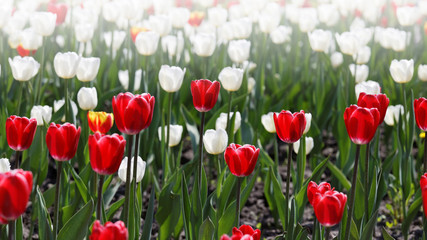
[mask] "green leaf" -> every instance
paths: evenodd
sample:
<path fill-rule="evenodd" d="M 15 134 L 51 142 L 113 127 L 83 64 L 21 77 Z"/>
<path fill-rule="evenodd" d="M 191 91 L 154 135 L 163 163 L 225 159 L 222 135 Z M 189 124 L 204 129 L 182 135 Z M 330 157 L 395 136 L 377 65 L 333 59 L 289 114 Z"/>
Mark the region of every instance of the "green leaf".
<path fill-rule="evenodd" d="M 151 235 L 153 221 L 154 213 L 155 195 L 155 191 L 156 190 L 152 189 L 147 211 L 146 214 L 143 229 L 142 233 L 141 240 L 148 239 L 150 239 Z"/>
<path fill-rule="evenodd" d="M 82 198 L 83 198 L 84 202 L 87 203 L 90 196 L 89 191 L 88 191 L 86 186 L 80 177 L 76 172 L 74 169 L 75 168 L 70 167 L 72 175 Z"/>
<path fill-rule="evenodd" d="M 367 224 L 365 226 L 362 233 L 361 238 L 362 239 L 371 239 L 373 235 L 373 231 L 374 232 L 377 219 L 378 211 L 380 210 L 377 210 L 372 216 L 369 220 Z"/>
<path fill-rule="evenodd" d="M 344 187 L 345 189 L 349 190 L 351 186 L 351 185 L 350 181 L 349 181 L 341 170 L 336 167 L 333 163 L 329 162 L 328 161 L 327 166 L 331 172 L 339 181 Z"/>
<path fill-rule="evenodd" d="M 406 217 L 403 221 L 402 226 L 402 231 L 403 233 L 407 233 L 412 222 L 415 217 L 419 211 L 420 208 L 423 202 L 422 199 L 422 197 L 421 196 L 414 200 L 414 201 L 411 205 L 408 212 Z"/>
<path fill-rule="evenodd" d="M 124 204 L 125 198 L 121 198 L 121 199 L 113 203 L 109 208 L 106 213 L 106 217 L 107 221 L 111 221 L 111 220 L 113 216 L 122 205 Z"/>
<path fill-rule="evenodd" d="M 52 230 L 50 227 L 51 226 L 51 222 L 50 215 L 48 214 L 46 206 L 45 201 L 39 187 L 37 185 L 36 192 L 36 201 L 38 220 L 38 230 L 39 238 L 41 239 L 45 239 L 49 240 L 53 239 Z"/>
<path fill-rule="evenodd" d="M 214 230 L 215 232 L 214 226 L 210 218 L 209 217 L 205 219 L 205 220 L 201 226 L 199 232 L 199 238 L 197 239 L 204 240 L 213 240 L 214 236 Z"/>
<path fill-rule="evenodd" d="M 279 217 L 282 223 L 282 227 L 285 232 L 286 230 L 286 226 L 287 222 L 285 216 L 285 211 L 287 211 L 289 207 L 288 205 L 287 207 L 287 202 L 283 193 L 282 192 L 281 187 L 277 179 L 274 175 L 275 174 L 271 174 L 271 179 L 273 187 L 273 196 L 277 210 L 279 214 Z M 270 166 L 270 171 L 272 171 L 272 169 Z"/>
<path fill-rule="evenodd" d="M 382 235 L 384 239 L 385 240 L 395 240 L 386 230 L 383 226 L 382 231 Z"/>
<path fill-rule="evenodd" d="M 93 201 L 91 199 L 87 204 L 80 209 L 77 213 L 73 215 L 70 219 L 59 232 L 58 236 L 58 240 L 70 240 L 83 239 L 86 235 L 90 221 L 92 216 L 94 205 Z"/>

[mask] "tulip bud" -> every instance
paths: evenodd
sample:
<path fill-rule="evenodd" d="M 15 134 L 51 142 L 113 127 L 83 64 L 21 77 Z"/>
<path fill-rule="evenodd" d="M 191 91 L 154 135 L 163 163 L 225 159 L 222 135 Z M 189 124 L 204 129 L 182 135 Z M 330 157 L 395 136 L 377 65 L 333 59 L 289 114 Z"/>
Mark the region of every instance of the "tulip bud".
<path fill-rule="evenodd" d="M 355 60 L 357 64 L 366 64 L 368 62 L 371 55 L 371 51 L 370 47 L 366 46 L 362 47 L 361 47 L 356 55 L 353 55 L 353 60 Z"/>
<path fill-rule="evenodd" d="M 348 134 L 352 142 L 356 144 L 361 145 L 366 144 L 370 142 L 374 136 L 380 121 L 380 111 L 376 108 L 368 108 L 360 107 L 356 105 L 352 105 L 349 107 L 347 107 L 344 113 L 344 120 Z M 360 122 L 364 122 L 364 124 L 356 124 Z"/>
<path fill-rule="evenodd" d="M 274 112 L 270 112 L 261 116 L 261 121 L 265 129 L 270 133 L 276 133 L 276 130 L 274 122 Z M 276 114 L 278 114 L 277 112 Z"/>
<path fill-rule="evenodd" d="M 180 143 L 183 131 L 183 127 L 180 125 L 169 125 L 170 127 L 169 146 L 169 147 L 173 147 L 179 144 Z M 161 142 L 162 136 L 162 131 L 161 127 L 158 128 L 158 133 L 159 139 Z M 164 131 L 165 133 L 165 137 L 167 134 L 167 126 L 165 126 Z"/>
<path fill-rule="evenodd" d="M 56 74 L 60 77 L 64 79 L 68 79 L 72 78 L 76 75 L 78 64 L 79 66 L 80 57 L 74 52 L 69 52 L 63 53 L 59 52 L 55 55 L 54 60 L 54 67 Z"/>
<path fill-rule="evenodd" d="M 184 68 L 183 70 L 179 67 L 174 66 L 162 65 L 160 70 L 159 73 L 159 77 L 160 87 L 167 92 L 175 92 L 179 90 L 182 84 L 186 69 Z"/>
<path fill-rule="evenodd" d="M 88 82 L 93 80 L 96 78 L 100 65 L 100 58 L 92 57 L 88 58 L 84 58 L 82 57 L 79 62 L 77 70 L 76 75 L 78 79 L 79 80 L 83 82 Z"/>
<path fill-rule="evenodd" d="M 276 44 L 281 44 L 287 42 L 288 42 L 291 40 L 292 28 L 287 26 L 278 26 L 276 29 L 271 32 L 270 33 L 270 37 L 273 43 Z"/>
<path fill-rule="evenodd" d="M 313 51 L 319 52 L 323 52 L 327 53 L 329 50 L 330 45 L 332 40 L 332 34 L 330 31 L 326 31 L 321 29 L 317 29 L 312 32 L 308 32 L 308 36 L 311 48 L 313 49 Z"/>
<path fill-rule="evenodd" d="M 422 65 L 421 63 L 418 67 L 418 76 L 419 80 L 424 81 L 422 82 L 426 82 L 427 80 L 427 65 Z"/>
<path fill-rule="evenodd" d="M 25 57 L 15 56 L 13 59 L 9 58 L 9 63 L 11 67 L 12 70 L 12 74 L 15 80 L 20 81 L 27 81 L 29 80 L 36 75 L 39 69 L 40 65 L 34 58 L 30 57 Z"/>
<path fill-rule="evenodd" d="M 230 41 L 227 51 L 230 58 L 234 63 L 242 63 L 245 61 L 249 59 L 251 42 L 247 40 L 232 40 L 234 41 Z"/>
<path fill-rule="evenodd" d="M 349 66 L 352 76 L 356 75 L 355 79 L 356 83 L 360 83 L 366 81 L 368 77 L 369 73 L 369 67 L 366 65 L 360 65 L 350 64 Z"/>
<path fill-rule="evenodd" d="M 95 108 L 96 108 L 98 101 L 96 88 L 94 87 L 91 88 L 83 87 L 78 91 L 77 97 L 78 103 L 80 108 L 84 110 L 92 110 Z"/>
<path fill-rule="evenodd" d="M 119 81 L 125 90 L 128 90 L 129 86 L 129 75 L 128 70 L 119 70 L 118 75 Z M 135 73 L 134 84 L 134 91 L 136 91 L 140 89 L 141 82 L 142 78 L 142 69 L 138 69 Z"/>
<path fill-rule="evenodd" d="M 195 35 L 191 38 L 191 39 L 193 50 L 196 54 L 197 55 L 203 57 L 208 57 L 212 55 L 215 49 L 216 43 L 216 39 L 214 34 L 200 33 Z"/>
<path fill-rule="evenodd" d="M 306 120 L 306 124 L 303 134 L 305 134 L 309 131 L 311 126 L 312 114 L 310 113 L 304 113 Z"/>
<path fill-rule="evenodd" d="M 241 86 L 243 79 L 243 69 L 238 68 L 226 67 L 220 72 L 220 73 L 218 77 L 222 85 L 226 90 L 231 92 L 239 90 Z"/>
<path fill-rule="evenodd" d="M 45 124 L 50 122 L 52 115 L 52 107 L 46 105 L 44 106 L 36 105 L 32 107 L 31 112 L 31 118 L 35 118 L 37 120 L 37 124 L 38 126 L 42 126 Z"/>
<path fill-rule="evenodd" d="M 3 173 L 10 171 L 10 163 L 8 159 L 6 158 L 0 158 L 0 174 Z"/>
<path fill-rule="evenodd" d="M 356 84 L 355 88 L 356 96 L 358 99 L 361 92 L 364 92 L 368 94 L 378 94 L 381 92 L 381 88 L 378 82 L 372 81 L 373 80 L 370 80 Z"/>
<path fill-rule="evenodd" d="M 392 77 L 395 82 L 400 83 L 405 83 L 409 82 L 412 78 L 414 70 L 414 60 L 412 59 L 408 60 L 404 59 L 402 60 L 398 60 L 394 59 L 391 63 L 390 68 L 390 72 Z"/>
<path fill-rule="evenodd" d="M 224 158 L 229 168 L 230 172 L 234 175 L 238 177 L 242 177 L 249 176 L 253 171 L 257 162 L 259 154 L 259 149 L 252 145 L 247 144 L 242 146 L 241 145 L 232 143 L 226 149 L 224 153 Z"/>
<path fill-rule="evenodd" d="M 37 120 L 33 118 L 29 119 L 25 117 L 20 117 L 13 115 L 8 117 L 6 121 L 6 136 L 9 147 L 16 151 L 23 151 L 27 149 L 31 146 L 36 131 L 37 125 Z"/>
<path fill-rule="evenodd" d="M 196 109 L 200 112 L 206 112 L 211 110 L 215 105 L 217 101 L 220 89 L 220 83 L 217 81 L 211 82 L 210 80 L 204 79 L 200 79 L 202 80 L 193 80 L 191 83 L 191 91 L 193 99 L 193 104 Z"/>
<path fill-rule="evenodd" d="M 139 182 L 143 179 L 144 175 L 145 175 L 146 163 L 139 155 L 137 158 L 137 168 L 136 181 Z M 124 182 L 126 182 L 126 178 L 128 161 L 128 157 L 125 157 L 122 161 L 119 168 L 118 173 L 119 178 Z M 132 157 L 131 160 L 131 165 L 130 176 L 133 176 L 134 162 L 134 157 Z"/>
<path fill-rule="evenodd" d="M 63 99 L 59 100 L 54 100 L 54 105 L 53 109 L 55 113 L 56 112 L 64 106 L 65 100 Z M 76 103 L 74 101 L 70 100 L 71 109 L 72 109 L 74 117 L 76 117 L 78 113 L 78 109 Z M 63 122 L 65 122 L 65 113 L 61 120 Z"/>
<path fill-rule="evenodd" d="M 385 116 L 384 121 L 388 126 L 394 126 L 398 121 L 399 123 L 400 116 L 404 114 L 404 109 L 403 105 L 397 104 L 399 105 L 392 106 L 388 106 Z"/>
<path fill-rule="evenodd" d="M 148 56 L 153 55 L 156 51 L 158 47 L 158 44 L 160 36 L 157 32 L 152 31 L 148 31 L 146 32 L 140 32 L 137 36 L 135 40 L 135 44 L 138 51 L 141 55 Z"/>
<path fill-rule="evenodd" d="M 39 35 L 44 36 L 51 36 L 55 28 L 56 23 L 57 15 L 50 12 L 36 12 L 31 15 L 30 21 L 31 25 L 31 26 Z"/>
<path fill-rule="evenodd" d="M 56 25 L 59 25 L 63 23 L 64 22 L 67 15 L 67 12 L 68 8 L 66 4 L 59 4 L 53 1 L 49 1 L 47 9 L 48 11 L 57 15 L 56 21 Z"/>
<path fill-rule="evenodd" d="M 204 146 L 206 150 L 209 154 L 216 155 L 220 154 L 225 151 L 226 148 L 228 144 L 228 137 L 227 133 L 223 128 L 222 130 L 221 128 L 216 130 L 210 129 L 206 131 L 203 137 L 203 140 Z"/>
<path fill-rule="evenodd" d="M 307 155 L 311 152 L 314 147 L 314 142 L 312 137 L 305 137 L 306 145 L 306 150 L 305 154 Z M 296 141 L 298 142 L 293 143 L 293 149 L 296 154 L 298 154 L 300 146 L 300 140 Z"/>
<path fill-rule="evenodd" d="M 93 37 L 94 31 L 95 29 L 93 25 L 91 24 L 85 23 L 76 24 L 74 28 L 76 40 L 79 42 L 84 43 L 89 42 Z"/>
<path fill-rule="evenodd" d="M 98 132 L 94 134 L 89 136 L 88 140 L 88 144 L 90 159 L 90 163 L 93 170 L 97 173 L 101 175 L 108 175 L 113 174 L 118 171 L 120 164 L 122 158 L 125 150 L 126 142 L 122 136 L 115 133 L 111 135 L 105 135 Z"/>
<path fill-rule="evenodd" d="M 215 125 L 216 129 L 226 129 L 227 121 L 227 113 L 221 113 L 219 117 L 217 119 Z M 241 116 L 240 112 L 236 112 L 236 114 L 234 126 L 234 131 L 232 132 L 236 133 L 240 127 L 241 125 Z M 234 112 L 230 112 L 230 125 L 234 114 Z"/>
<path fill-rule="evenodd" d="M 274 116 L 274 121 L 278 137 L 285 143 L 293 143 L 299 140 L 303 134 L 306 127 L 306 123 L 307 123 L 303 109 L 302 111 L 293 113 L 289 111 L 282 110 L 279 114 L 274 113 L 273 118 Z"/>
<path fill-rule="evenodd" d="M 335 34 L 336 40 L 339 46 L 342 53 L 348 55 L 352 56 L 356 54 L 358 51 L 360 47 L 360 41 L 357 35 L 351 32 L 345 32 L 341 34 L 341 35 L 337 33 Z"/>
<path fill-rule="evenodd" d="M 343 62 L 343 54 L 339 52 L 334 52 L 331 56 L 331 63 L 334 69 L 335 68 L 336 68 L 340 66 Z"/>

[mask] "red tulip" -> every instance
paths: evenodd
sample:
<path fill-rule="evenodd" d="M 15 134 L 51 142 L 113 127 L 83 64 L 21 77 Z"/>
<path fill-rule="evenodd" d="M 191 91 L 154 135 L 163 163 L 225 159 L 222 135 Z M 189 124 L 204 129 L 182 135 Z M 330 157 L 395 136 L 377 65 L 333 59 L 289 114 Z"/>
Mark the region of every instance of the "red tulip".
<path fill-rule="evenodd" d="M 34 56 L 37 50 L 31 50 L 31 51 L 24 48 L 23 47 L 21 43 L 16 49 L 18 53 L 21 57 L 29 56 L 31 56 L 29 55 Z"/>
<path fill-rule="evenodd" d="M 66 123 L 62 125 L 53 123 L 52 122 L 47 131 L 46 138 L 46 143 L 52 158 L 58 161 L 67 161 L 73 158 L 76 153 L 78 145 L 80 135 L 81 131 L 80 127 L 77 129 L 74 124 Z"/>
<path fill-rule="evenodd" d="M 95 133 L 98 132 L 104 134 L 105 134 L 110 130 L 114 123 L 114 116 L 112 113 L 88 111 L 87 115 L 89 128 Z"/>
<path fill-rule="evenodd" d="M 331 190 L 331 187 L 329 183 L 325 182 L 323 182 L 318 185 L 314 182 L 312 181 L 308 184 L 307 191 L 307 195 L 309 203 L 313 206 L 314 197 L 315 197 L 317 193 L 319 193 L 323 195 L 325 192 Z"/>
<path fill-rule="evenodd" d="M 27 149 L 31 146 L 36 131 L 37 125 L 37 120 L 34 118 L 29 119 L 25 117 L 19 117 L 14 115 L 7 118 L 6 123 L 6 134 L 7 140 L 9 147 L 16 151 L 23 151 Z"/>
<path fill-rule="evenodd" d="M 113 110 L 116 122 L 116 125 L 120 132 L 130 135 L 134 135 L 138 133 L 149 126 L 152 120 L 155 101 L 154 97 L 147 93 L 144 93 L 140 95 L 134 95 L 129 92 L 125 93 L 121 93 L 116 96 L 114 96 L 112 100 Z"/>
<path fill-rule="evenodd" d="M 348 134 L 351 140 L 356 144 L 366 144 L 370 142 L 374 136 L 380 120 L 380 114 L 377 108 L 368 108 L 360 107 L 356 105 L 352 105 L 349 107 L 347 107 L 344 113 L 344 120 Z"/>
<path fill-rule="evenodd" d="M 306 119 L 303 111 L 293 113 L 293 114 L 289 111 L 282 110 L 278 115 L 274 112 L 274 121 L 276 129 L 277 134 L 282 141 L 286 143 L 292 143 L 296 142 L 300 139 L 303 134 L 306 124 Z"/>
<path fill-rule="evenodd" d="M 421 175 L 420 183 L 420 187 L 421 187 L 423 203 L 424 211 L 425 216 L 427 217 L 427 173 L 425 173 L 422 177 Z"/>
<path fill-rule="evenodd" d="M 55 2 L 57 1 L 50 1 L 47 8 L 48 12 L 49 12 L 53 13 L 57 15 L 56 21 L 56 25 L 61 25 L 65 20 L 67 13 L 67 11 L 68 9 L 66 4 L 60 4 Z"/>
<path fill-rule="evenodd" d="M 4 219 L 1 221 L 10 221 L 15 220 L 25 212 L 29 198 L 32 190 L 33 178 L 33 174 L 29 171 L 24 171 L 21 169 L 17 169 L 4 173 L 0 173 L 0 219 Z"/>
<path fill-rule="evenodd" d="M 118 221 L 114 223 L 110 222 L 105 223 L 103 227 L 98 219 L 93 223 L 92 233 L 89 238 L 91 240 L 127 240 L 128 238 L 128 231 L 125 225 L 122 221 Z"/>
<path fill-rule="evenodd" d="M 242 225 L 238 230 L 235 226 L 232 231 L 232 235 L 230 238 L 228 235 L 224 234 L 221 238 L 220 240 L 260 240 L 261 236 L 261 231 L 258 229 L 254 230 L 251 226 L 247 225 Z"/>
<path fill-rule="evenodd" d="M 415 117 L 417 125 L 421 130 L 426 131 L 427 131 L 427 99 L 423 97 L 414 100 L 414 109 Z"/>
<path fill-rule="evenodd" d="M 198 11 L 193 11 L 192 13 L 191 11 L 190 17 L 188 21 L 189 24 L 194 27 L 198 27 L 202 22 L 204 18 L 205 15 L 204 12 Z"/>
<path fill-rule="evenodd" d="M 385 94 L 367 94 L 363 92 L 359 93 L 359 98 L 357 104 L 358 106 L 368 108 L 377 108 L 380 114 L 380 119 L 379 124 L 381 124 L 384 120 L 384 118 L 386 114 L 387 108 L 389 104 L 389 100 Z"/>
<path fill-rule="evenodd" d="M 93 170 L 99 174 L 104 175 L 109 175 L 115 173 L 118 169 L 122 160 L 125 149 L 126 141 L 122 136 L 117 134 L 109 135 L 105 135 L 98 133 L 93 134 L 95 135 L 90 135 L 88 141 L 90 158 L 90 162 Z"/>
<path fill-rule="evenodd" d="M 191 91 L 193 98 L 193 103 L 196 109 L 200 112 L 207 112 L 211 110 L 215 105 L 217 101 L 220 89 L 220 83 L 217 81 L 211 82 L 210 80 L 204 79 L 200 79 L 202 80 L 195 80 L 191 82 Z"/>
<path fill-rule="evenodd" d="M 316 217 L 321 225 L 326 226 L 324 227 L 329 227 L 333 226 L 337 224 L 341 221 L 346 204 L 347 198 L 345 194 L 332 190 L 328 190 L 322 194 L 320 192 L 315 195 L 313 199 L 313 206 Z"/>
<path fill-rule="evenodd" d="M 252 145 L 247 144 L 242 146 L 237 144 L 231 143 L 226 149 L 224 154 L 225 160 L 232 174 L 238 177 L 242 177 L 250 175 L 253 171 L 257 162 L 259 154 L 259 149 Z"/>

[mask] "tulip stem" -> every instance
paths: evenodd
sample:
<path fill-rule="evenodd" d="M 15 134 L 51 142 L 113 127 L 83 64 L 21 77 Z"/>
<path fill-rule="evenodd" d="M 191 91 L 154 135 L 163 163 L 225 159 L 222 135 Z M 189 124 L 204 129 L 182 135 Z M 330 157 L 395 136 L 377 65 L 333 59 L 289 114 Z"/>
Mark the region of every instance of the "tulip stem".
<path fill-rule="evenodd" d="M 24 82 L 18 81 L 19 89 L 18 95 L 19 93 L 18 97 L 18 101 L 16 109 L 17 114 L 15 115 L 20 116 L 20 112 L 22 99 L 23 91 L 23 86 Z"/>
<path fill-rule="evenodd" d="M 168 96 L 168 108 L 167 125 L 167 134 L 166 138 L 167 154 L 167 158 L 169 162 L 170 156 L 170 148 L 169 144 L 170 136 L 170 126 L 172 115 L 172 109 L 171 111 L 172 105 L 172 97 L 173 93 L 169 93 Z M 168 165 L 170 166 L 170 162 Z"/>
<path fill-rule="evenodd" d="M 286 224 L 286 226 L 288 225 L 288 221 L 289 221 L 288 217 L 289 207 L 289 199 L 290 185 L 291 171 L 292 153 L 292 147 L 293 147 L 292 143 L 289 143 L 288 148 L 288 157 L 287 170 L 287 174 L 286 176 L 287 180 L 286 189 L 286 200 L 285 215 L 285 219 L 286 223 L 282 223 L 282 224 Z"/>
<path fill-rule="evenodd" d="M 96 219 L 100 220 L 101 222 L 102 223 L 103 223 L 101 215 L 102 204 L 103 204 L 102 198 L 102 194 L 104 179 L 105 176 L 104 175 L 100 175 L 99 181 L 98 192 L 98 198 L 96 215 Z"/>
<path fill-rule="evenodd" d="M 65 121 L 68 122 L 70 121 L 69 112 L 69 100 L 68 93 L 69 95 L 68 90 L 68 80 L 66 79 L 64 79 L 64 109 Z"/>
<path fill-rule="evenodd" d="M 19 169 L 20 166 L 19 161 L 21 157 L 22 153 L 21 151 L 16 151 L 15 158 L 15 169 Z"/>
<path fill-rule="evenodd" d="M 240 197 L 241 183 L 242 179 L 241 177 L 237 177 L 237 181 L 236 198 L 236 225 L 234 226 L 239 227 L 240 225 Z"/>
<path fill-rule="evenodd" d="M 43 77 L 44 70 L 45 52 L 45 46 L 43 43 L 42 48 L 42 53 L 40 67 L 40 72 L 38 81 L 36 90 L 35 103 L 36 104 L 40 104 L 41 100 L 41 88 Z M 44 37 L 42 37 L 42 42 L 45 42 L 46 38 Z"/>
<path fill-rule="evenodd" d="M 57 238 L 58 223 L 59 215 L 59 202 L 60 190 L 62 167 L 62 161 L 57 161 L 57 175 L 56 184 L 55 189 L 56 187 L 55 196 L 54 215 L 53 229 L 54 239 L 56 240 Z"/>
<path fill-rule="evenodd" d="M 353 171 L 353 175 L 351 185 L 351 190 L 349 202 L 349 207 L 347 220 L 345 234 L 344 240 L 349 240 L 350 234 L 350 229 L 352 218 L 354 207 L 355 191 L 356 187 L 357 173 L 359 162 L 360 149 L 360 145 L 356 145 L 356 153 L 354 167 Z"/>
<path fill-rule="evenodd" d="M 365 169 L 365 191 L 365 213 L 365 217 L 367 223 L 369 219 L 369 180 L 369 157 L 370 147 L 370 143 L 368 142 L 366 146 Z"/>
<path fill-rule="evenodd" d="M 330 227 L 325 227 L 325 240 L 329 240 L 330 232 Z"/>
<path fill-rule="evenodd" d="M 275 134 L 274 141 L 274 156 L 276 167 L 277 169 L 279 165 L 279 161 L 278 157 L 279 159 L 278 149 L 278 145 L 277 134 Z"/>
<path fill-rule="evenodd" d="M 13 221 L 9 221 L 8 225 L 9 227 L 9 240 L 15 240 L 15 220 L 11 220 Z"/>
<path fill-rule="evenodd" d="M 202 177 L 203 159 L 203 142 L 204 126 L 205 116 L 205 112 L 201 112 L 201 124 L 200 129 L 199 148 L 199 169 L 198 176 L 199 192 L 199 196 L 201 196 L 201 191 Z"/>
<path fill-rule="evenodd" d="M 129 135 L 128 148 L 128 158 L 126 174 L 125 194 L 124 213 L 124 219 L 123 219 L 126 226 L 128 226 L 129 206 L 130 196 L 130 192 L 131 174 L 130 175 L 131 167 L 132 150 L 133 142 L 133 135 Z"/>
<path fill-rule="evenodd" d="M 228 111 L 226 124 L 227 128 L 227 132 L 229 137 L 230 140 L 231 138 L 231 134 L 230 130 L 231 126 L 230 121 L 230 114 L 232 106 L 232 96 L 233 92 L 229 92 L 229 96 Z"/>
<path fill-rule="evenodd" d="M 137 183 L 137 161 L 138 157 L 139 145 L 140 133 L 137 133 L 135 137 L 134 155 L 133 162 L 133 177 L 132 177 L 134 184 L 134 199 L 136 199 Z M 130 162 L 132 162 L 131 160 Z M 128 160 L 129 162 L 129 159 Z"/>
<path fill-rule="evenodd" d="M 424 173 L 427 173 L 427 137 L 425 137 L 424 140 Z"/>

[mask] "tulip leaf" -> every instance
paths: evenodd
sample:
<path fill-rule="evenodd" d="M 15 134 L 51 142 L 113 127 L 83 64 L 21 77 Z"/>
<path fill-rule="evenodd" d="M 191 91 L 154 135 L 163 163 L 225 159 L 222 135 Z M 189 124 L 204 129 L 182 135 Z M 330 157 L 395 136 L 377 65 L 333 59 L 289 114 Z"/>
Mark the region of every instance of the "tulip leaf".
<path fill-rule="evenodd" d="M 82 198 L 83 198 L 84 202 L 87 203 L 90 196 L 89 191 L 88 191 L 86 186 L 83 181 L 80 177 L 76 172 L 74 169 L 75 168 L 70 167 L 71 171 L 71 173 L 78 189 Z"/>
<path fill-rule="evenodd" d="M 339 181 L 343 186 L 344 188 L 348 190 L 351 188 L 351 184 L 349 180 L 346 177 L 342 171 L 335 166 L 332 162 L 328 162 L 327 165 L 327 166 L 331 172 Z"/>
<path fill-rule="evenodd" d="M 16 227 L 15 232 L 15 240 L 22 240 L 23 238 L 23 227 L 22 216 L 19 216 L 17 220 L 16 218 L 15 225 L 16 223 L 15 229 Z"/>
<path fill-rule="evenodd" d="M 286 231 L 287 219 L 286 221 L 285 215 L 285 211 L 289 211 L 289 210 L 285 208 L 288 208 L 286 199 L 283 193 L 282 192 L 281 187 L 277 179 L 274 174 L 271 174 L 271 178 L 273 189 L 273 197 L 277 208 L 276 211 L 278 211 L 280 220 L 281 220 L 283 230 Z M 271 167 L 270 166 L 270 171 L 272 171 Z"/>
<path fill-rule="evenodd" d="M 38 230 L 39 238 L 42 239 L 46 239 L 50 240 L 53 239 L 52 230 L 50 227 L 51 226 L 51 222 L 49 213 L 47 211 L 46 205 L 43 196 L 39 187 L 37 185 L 36 192 L 36 201 L 35 203 L 37 211 L 38 221 Z"/>
<path fill-rule="evenodd" d="M 88 203 L 80 209 L 77 213 L 72 216 L 69 220 L 59 232 L 58 236 L 58 240 L 68 240 L 83 239 L 86 235 L 90 221 L 92 216 L 94 205 L 93 201 L 89 199 Z"/>
<path fill-rule="evenodd" d="M 214 238 L 214 226 L 210 218 L 209 217 L 205 219 L 205 220 L 201 226 L 199 232 L 199 238 L 197 239 L 206 240 L 213 240 Z"/>
<path fill-rule="evenodd" d="M 52 187 L 43 192 L 43 197 L 45 200 L 46 201 L 45 206 L 48 208 L 53 205 L 55 198 L 54 200 L 55 194 L 55 186 L 52 186 Z"/>
<path fill-rule="evenodd" d="M 185 235 L 190 239 L 194 239 L 192 238 L 193 234 L 193 230 L 191 214 L 191 206 L 187 183 L 186 182 L 185 175 L 183 172 L 182 178 L 182 182 L 181 199 L 181 203 L 183 207 L 183 211 L 184 225 Z"/>
<path fill-rule="evenodd" d="M 117 201 L 110 205 L 110 206 L 106 213 L 106 220 L 110 222 L 113 216 L 122 205 L 124 204 L 125 198 L 121 198 L 121 199 Z"/>
<path fill-rule="evenodd" d="M 235 223 L 235 217 L 236 217 L 235 213 L 236 205 L 236 201 L 233 201 L 227 208 L 223 215 L 220 218 L 218 224 L 218 236 L 222 236 L 222 235 L 230 232 Z"/>
<path fill-rule="evenodd" d="M 364 228 L 361 237 L 361 239 L 371 239 L 373 235 L 373 233 L 375 229 L 377 219 L 378 211 L 380 210 L 377 210 L 372 216 L 367 223 Z"/>
<path fill-rule="evenodd" d="M 235 181 L 236 179 L 234 175 L 230 174 L 229 174 L 226 179 L 223 185 L 222 189 L 219 189 L 220 193 L 220 195 L 218 199 L 218 205 L 217 207 L 218 215 L 221 216 L 225 209 L 226 209 L 228 200 L 230 198 L 231 192 L 233 189 L 234 184 L 235 186 Z M 226 170 L 222 171 L 225 172 L 225 171 Z"/>
<path fill-rule="evenodd" d="M 407 213 L 406 217 L 403 221 L 402 226 L 402 231 L 403 233 L 407 233 L 412 222 L 415 217 L 419 211 L 420 207 L 422 206 L 423 202 L 421 195 L 421 194 L 419 195 L 417 194 L 419 197 L 414 200 L 410 207 L 408 212 Z M 416 192 L 420 192 L 420 188 L 419 190 Z"/>
<path fill-rule="evenodd" d="M 395 240 L 395 238 L 394 238 L 388 233 L 384 227 L 382 229 L 382 236 L 384 239 L 385 240 Z"/>
<path fill-rule="evenodd" d="M 359 232 L 356 224 L 352 218 L 351 219 L 350 235 L 350 239 L 353 240 L 360 240 L 361 238 L 359 236 Z"/>
<path fill-rule="evenodd" d="M 146 214 L 142 232 L 141 239 L 142 240 L 146 239 L 150 239 L 151 235 L 153 221 L 154 213 L 155 195 L 155 190 L 153 189 L 152 188 L 150 198 L 147 211 Z"/>

